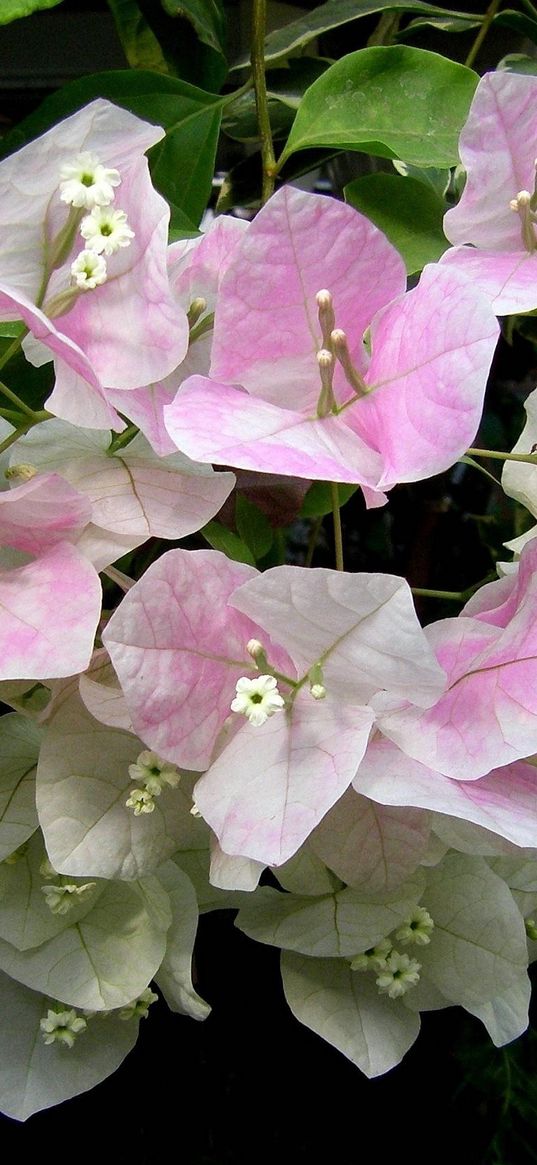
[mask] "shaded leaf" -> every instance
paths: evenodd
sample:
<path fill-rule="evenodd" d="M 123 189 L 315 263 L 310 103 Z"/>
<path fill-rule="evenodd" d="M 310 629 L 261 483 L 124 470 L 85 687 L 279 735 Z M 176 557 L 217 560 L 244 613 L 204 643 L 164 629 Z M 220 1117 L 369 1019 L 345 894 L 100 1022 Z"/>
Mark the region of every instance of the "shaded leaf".
<path fill-rule="evenodd" d="M 473 14 L 455 11 L 420 2 L 420 0 L 353 0 L 328 0 L 325 4 L 269 34 L 265 41 L 265 62 L 273 61 L 307 45 L 323 33 L 364 16 L 387 11 L 418 12 L 422 15 L 443 15 L 450 18 L 456 17 L 468 21 L 471 27 L 476 18 Z M 246 67 L 249 63 L 249 57 L 243 57 L 232 66 L 235 69 Z"/>
<path fill-rule="evenodd" d="M 403 257 L 409 275 L 421 271 L 427 263 L 437 261 L 449 245 L 443 233 L 442 224 L 445 207 L 443 203 L 433 192 L 416 179 L 409 177 L 402 178 L 392 174 L 376 173 L 356 179 L 345 187 L 345 200 L 364 214 L 381 229 Z"/>
<path fill-rule="evenodd" d="M 226 29 L 224 8 L 220 0 L 161 0 L 164 11 L 171 17 L 180 17 L 186 19 L 191 24 L 201 41 L 223 55 L 225 54 Z"/>
<path fill-rule="evenodd" d="M 459 133 L 466 119 L 477 81 L 477 75 L 463 66 L 424 50 L 400 45 L 368 48 L 350 54 L 334 64 L 306 91 L 282 156 L 282 161 L 298 150 L 315 146 L 335 146 L 341 149 L 359 150 L 383 157 L 396 157 L 418 165 L 443 166 L 457 164 Z"/>

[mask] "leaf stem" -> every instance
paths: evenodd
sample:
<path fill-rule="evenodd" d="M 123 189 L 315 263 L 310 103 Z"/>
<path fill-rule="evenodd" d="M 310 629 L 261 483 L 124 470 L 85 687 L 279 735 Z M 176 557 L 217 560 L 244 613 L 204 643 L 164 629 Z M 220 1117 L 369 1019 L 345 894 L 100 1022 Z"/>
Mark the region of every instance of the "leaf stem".
<path fill-rule="evenodd" d="M 132 423 L 127 426 L 125 430 L 113 437 L 107 450 L 108 455 L 112 455 L 117 451 L 127 445 L 137 436 L 140 431 L 139 427 Z"/>
<path fill-rule="evenodd" d="M 322 516 L 316 518 L 312 521 L 304 563 L 304 567 L 307 568 L 311 567 L 317 543 L 323 520 Z"/>
<path fill-rule="evenodd" d="M 2 369 L 16 353 L 20 350 L 23 340 L 28 333 L 28 328 L 25 328 L 23 333 L 13 339 L 12 343 L 9 345 L 0 358 L 0 369 Z"/>
<path fill-rule="evenodd" d="M 261 144 L 262 172 L 262 188 L 261 199 L 262 205 L 266 202 L 273 192 L 275 183 L 276 163 L 273 146 L 266 86 L 264 54 L 264 46 L 266 22 L 266 0 L 253 0 L 253 24 L 251 54 L 251 62 L 255 95 L 258 125 Z"/>
<path fill-rule="evenodd" d="M 33 418 L 35 414 L 33 409 L 32 409 L 16 394 L 6 385 L 0 380 L 0 391 L 17 409 L 21 413 Z"/>
<path fill-rule="evenodd" d="M 35 413 L 25 422 L 4 439 L 0 444 L 0 454 L 2 453 L 17 441 L 19 437 L 24 436 L 31 428 L 49 418 L 53 415 L 44 410 L 39 413 Z"/>
<path fill-rule="evenodd" d="M 465 62 L 466 67 L 472 67 L 484 40 L 487 35 L 493 20 L 500 6 L 501 0 L 492 0 L 484 16 L 483 21 L 472 46 L 469 52 Z"/>
<path fill-rule="evenodd" d="M 418 597 L 426 597 L 442 599 L 465 603 L 483 586 L 496 579 L 495 573 L 491 573 L 478 582 L 471 585 L 463 591 L 455 592 L 416 587 L 411 587 L 412 594 Z"/>
<path fill-rule="evenodd" d="M 489 458 L 494 460 L 519 462 L 537 466 L 537 453 L 523 454 L 507 453 L 495 450 L 487 450 L 476 448 L 469 448 L 466 452 L 466 456 Z"/>
<path fill-rule="evenodd" d="M 336 568 L 339 571 L 344 571 L 343 545 L 340 510 L 339 490 L 337 482 L 330 482 L 332 501 L 335 552 Z"/>

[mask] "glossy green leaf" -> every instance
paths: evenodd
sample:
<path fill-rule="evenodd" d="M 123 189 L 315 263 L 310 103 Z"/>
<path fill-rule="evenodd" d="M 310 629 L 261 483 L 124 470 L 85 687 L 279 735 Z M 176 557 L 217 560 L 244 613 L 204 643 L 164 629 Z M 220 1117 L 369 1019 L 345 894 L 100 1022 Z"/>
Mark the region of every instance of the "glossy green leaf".
<path fill-rule="evenodd" d="M 537 43 L 537 12 L 536 19 L 532 19 L 529 15 L 510 9 L 505 9 L 504 11 L 497 13 L 494 22 L 498 26 L 512 29 L 519 37 L 527 39 L 534 43 Z"/>
<path fill-rule="evenodd" d="M 387 11 L 416 12 L 425 15 L 455 17 L 466 20 L 471 24 L 476 20 L 475 14 L 466 13 L 426 4 L 418 0 L 347 0 L 328 0 L 325 4 L 320 5 L 312 12 L 307 12 L 303 16 L 268 35 L 265 41 L 265 61 L 269 62 L 277 60 L 304 47 L 323 33 L 366 16 Z M 244 56 L 232 65 L 235 69 L 247 67 L 249 62 L 248 57 Z M 482 16 L 478 15 L 477 19 L 482 21 Z"/>
<path fill-rule="evenodd" d="M 237 535 L 216 521 L 210 521 L 200 532 L 212 548 L 223 552 L 228 558 L 254 566 L 256 562 L 251 551 L 244 541 Z"/>
<path fill-rule="evenodd" d="M 167 74 L 171 70 L 158 41 L 135 0 L 107 0 L 110 9 L 114 20 L 119 38 L 129 65 L 135 69 L 146 69 Z"/>
<path fill-rule="evenodd" d="M 224 55 L 226 38 L 225 15 L 222 3 L 218 0 L 161 0 L 164 11 L 171 17 L 180 17 L 186 19 L 193 27 L 199 39 L 205 44 Z"/>
<path fill-rule="evenodd" d="M 435 17 L 421 18 L 421 17 L 412 21 L 402 30 L 397 33 L 396 39 L 398 42 L 405 40 L 415 34 L 428 28 L 432 28 L 437 31 L 452 34 L 460 32 L 466 32 L 479 27 L 480 23 L 479 17 L 471 23 L 468 19 L 462 19 L 459 17 Z"/>
<path fill-rule="evenodd" d="M 1 146 L 2 156 L 13 152 L 98 96 L 106 98 L 150 122 L 163 126 L 167 136 L 150 151 L 150 160 L 154 183 L 166 200 L 184 214 L 195 229 L 210 197 L 222 107 L 229 99 L 206 92 L 178 79 L 147 71 L 120 70 L 101 73 L 73 82 L 45 100 L 39 108 L 5 137 Z"/>
<path fill-rule="evenodd" d="M 390 174 L 378 173 L 359 178 L 347 185 L 344 192 L 346 201 L 371 220 L 388 238 L 403 257 L 409 274 L 421 271 L 426 263 L 437 261 L 449 245 L 443 233 L 442 222 L 445 209 L 444 203 L 429 189 L 414 178 L 405 178 Z"/>
<path fill-rule="evenodd" d="M 290 61 L 288 68 L 276 69 L 268 72 L 266 76 L 268 107 L 273 138 L 285 138 L 288 134 L 305 91 L 329 66 L 329 61 L 306 57 Z M 235 140 L 259 142 L 259 132 L 254 91 L 250 90 L 244 93 L 226 108 L 222 122 L 222 127 L 226 134 Z"/>
<path fill-rule="evenodd" d="M 467 116 L 478 78 L 473 71 L 429 51 L 399 45 L 362 49 L 343 58 L 326 71 L 305 94 L 282 156 L 282 161 L 298 150 L 315 146 L 329 146 L 362 151 L 385 157 L 396 157 L 421 166 L 449 166 L 458 163 L 458 138 Z"/>
<path fill-rule="evenodd" d="M 302 518 L 313 518 L 322 517 L 332 512 L 333 506 L 331 484 L 323 482 L 314 482 L 308 490 L 303 502 L 300 514 Z M 359 487 L 340 483 L 338 487 L 340 509 L 356 492 Z"/>
<path fill-rule="evenodd" d="M 256 562 L 263 557 L 271 548 L 273 541 L 273 531 L 266 517 L 258 507 L 241 494 L 237 492 L 235 515 L 235 523 L 239 536 L 250 550 Z"/>
<path fill-rule="evenodd" d="M 63 0 L 2 0 L 0 7 L 0 25 L 4 25 L 16 20 L 30 15 L 35 12 L 52 8 L 60 4 Z"/>
<path fill-rule="evenodd" d="M 509 54 L 501 60 L 498 66 L 498 70 L 529 75 L 537 75 L 537 59 L 523 54 L 514 54 Z"/>

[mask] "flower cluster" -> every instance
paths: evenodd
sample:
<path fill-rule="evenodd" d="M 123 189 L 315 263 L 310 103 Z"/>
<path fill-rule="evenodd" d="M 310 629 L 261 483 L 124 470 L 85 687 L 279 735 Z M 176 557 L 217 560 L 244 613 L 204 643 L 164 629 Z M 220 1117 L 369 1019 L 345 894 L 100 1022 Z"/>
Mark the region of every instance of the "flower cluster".
<path fill-rule="evenodd" d="M 420 627 L 410 586 L 395 574 L 344 571 L 337 522 L 339 485 L 360 488 L 367 507 L 385 506 L 392 488 L 446 471 L 472 447 L 499 330 L 497 314 L 535 310 L 537 78 L 496 73 L 480 81 L 460 142 L 467 186 L 444 220 L 450 246 L 407 291 L 405 263 L 389 240 L 367 217 L 338 200 L 282 185 L 250 223 L 220 216 L 205 233 L 168 244 L 169 208 L 152 185 L 145 153 L 165 132 L 100 98 L 0 163 L 0 249 L 7 267 L 0 288 L 0 322 L 15 328 L 0 359 L 6 367 L 0 423 L 0 697 L 11 710 L 0 718 L 0 1040 L 30 1081 L 20 1105 L 1 1092 L 7 1110 L 20 1119 L 106 1077 L 133 1046 L 139 1021 L 161 995 L 172 1009 L 202 1020 L 210 1010 L 192 984 L 191 962 L 199 910 L 233 906 L 243 933 L 281 949 L 284 990 L 293 1013 L 373 1076 L 389 1070 L 418 1035 L 420 1011 L 459 1004 L 481 1020 L 498 1046 L 515 1038 L 527 1026 L 530 962 L 537 934 L 537 526 L 513 544 L 516 557 L 454 616 Z M 273 527 L 295 517 L 312 482 L 333 499 L 337 569 L 288 564 Z M 503 477 L 504 489 L 537 517 L 535 396 L 529 396 L 527 424 Z M 10 357 L 21 351 L 36 368 L 54 364 L 40 411 L 20 400 L 9 385 Z M 495 117 L 512 132 L 510 155 L 494 133 Z M 18 227 L 31 241 L 19 256 L 10 242 Z M 212 548 L 195 550 L 176 545 L 191 534 Z M 23 1056 L 42 1037 L 31 1072 Z"/>

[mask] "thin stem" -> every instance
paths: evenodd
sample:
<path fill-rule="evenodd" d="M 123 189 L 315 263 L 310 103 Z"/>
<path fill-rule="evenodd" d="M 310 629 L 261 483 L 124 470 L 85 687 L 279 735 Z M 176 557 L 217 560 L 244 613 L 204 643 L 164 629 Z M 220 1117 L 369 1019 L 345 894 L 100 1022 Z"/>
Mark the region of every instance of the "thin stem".
<path fill-rule="evenodd" d="M 472 67 L 484 40 L 487 35 L 493 20 L 500 6 L 501 0 L 492 0 L 483 19 L 482 25 L 478 32 L 465 62 L 466 67 Z"/>
<path fill-rule="evenodd" d="M 416 587 L 411 587 L 412 594 L 419 597 L 426 597 L 442 599 L 465 603 L 482 587 L 492 581 L 496 580 L 496 574 L 492 572 L 479 582 L 471 585 L 463 591 L 455 592 Z"/>
<path fill-rule="evenodd" d="M 487 450 L 475 448 L 469 448 L 465 453 L 470 456 L 488 458 L 503 461 L 511 461 L 524 463 L 537 466 L 537 453 L 533 454 L 524 454 L 506 453 L 494 450 Z"/>
<path fill-rule="evenodd" d="M 339 571 L 344 571 L 343 547 L 338 483 L 332 482 L 330 484 L 331 490 L 333 519 L 335 552 L 336 568 Z"/>
<path fill-rule="evenodd" d="M 0 392 L 17 408 L 19 412 L 33 418 L 35 414 L 33 410 L 6 385 L 0 380 Z"/>
<path fill-rule="evenodd" d="M 108 455 L 112 455 L 117 451 L 127 445 L 137 436 L 140 431 L 139 427 L 134 424 L 130 424 L 125 430 L 113 437 L 107 451 Z"/>
<path fill-rule="evenodd" d="M 8 347 L 0 358 L 0 369 L 2 369 L 9 361 L 21 348 L 23 340 L 28 333 L 28 328 L 25 328 L 23 333 L 13 339 L 12 343 Z"/>
<path fill-rule="evenodd" d="M 304 562 L 304 567 L 307 568 L 311 567 L 323 519 L 321 516 L 314 519 L 311 525 L 306 554 Z"/>
<path fill-rule="evenodd" d="M 12 422 L 15 426 L 19 424 L 23 419 L 20 414 L 20 413 L 13 410 L 4 408 L 0 408 L 0 416 Z"/>
<path fill-rule="evenodd" d="M 478 471 L 492 481 L 496 485 L 500 486 L 502 482 L 477 462 L 470 457 L 466 456 L 460 457 L 460 463 L 467 465 Z"/>
<path fill-rule="evenodd" d="M 42 410 L 44 415 L 35 414 L 11 434 L 0 443 L 0 454 L 9 448 L 17 441 L 19 437 L 24 436 L 31 428 L 53 415 Z"/>
<path fill-rule="evenodd" d="M 259 132 L 261 144 L 262 172 L 263 170 L 261 200 L 263 205 L 274 191 L 276 168 L 276 162 L 274 153 L 267 96 L 264 55 L 264 46 L 266 22 L 266 0 L 253 0 L 253 24 L 251 54 L 251 61 Z"/>

